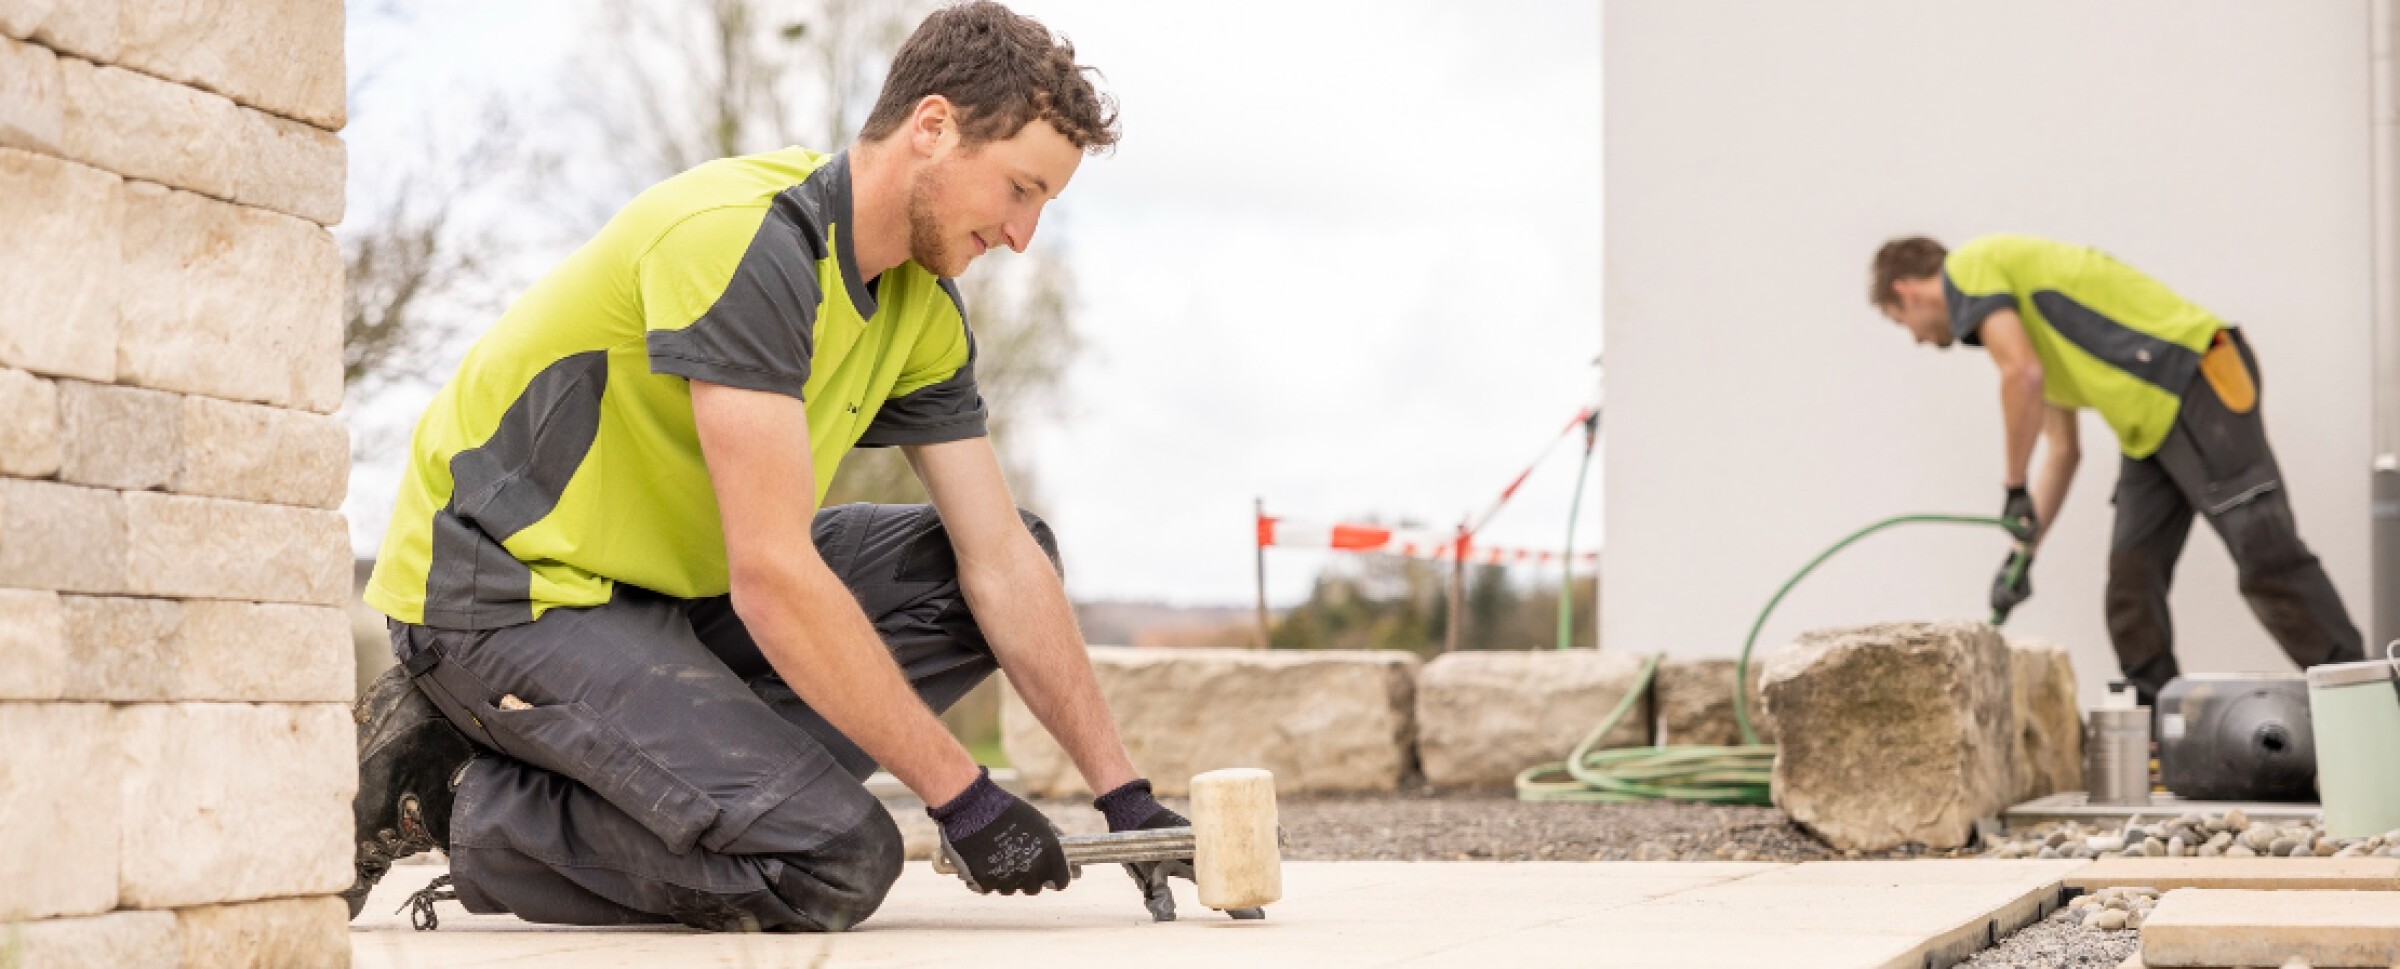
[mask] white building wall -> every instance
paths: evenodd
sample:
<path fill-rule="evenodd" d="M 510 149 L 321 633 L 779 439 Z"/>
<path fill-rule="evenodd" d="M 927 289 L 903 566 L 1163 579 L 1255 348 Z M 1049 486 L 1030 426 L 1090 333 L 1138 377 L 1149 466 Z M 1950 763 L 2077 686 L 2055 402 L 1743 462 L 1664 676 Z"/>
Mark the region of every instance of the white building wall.
<path fill-rule="evenodd" d="M 2367 7 L 2363 1 L 2306 3 L 1849 0 L 1801 4 L 1612 0 L 1604 15 L 1607 365 L 1605 647 L 1696 656 L 1734 654 L 1760 606 L 1791 572 L 1837 538 L 1882 516 L 1911 511 L 1998 512 L 2003 468 L 1995 373 L 1981 350 L 1917 348 L 1865 303 L 1867 261 L 1886 237 L 1922 232 L 1955 244 L 1981 232 L 2024 231 L 2100 246 L 2245 327 L 2262 361 L 2267 422 L 2303 529 L 2363 628 L 2367 620 L 2369 187 Z M 2006 552 L 1999 532 L 1922 526 L 1879 534 L 1840 556 L 1797 589 L 1759 639 L 1761 655 L 1809 628 L 1911 618 L 1983 617 L 1989 577 Z M 2087 703 L 2117 671 L 2102 617 L 2111 492 L 2121 458 L 2105 424 L 2085 413 L 2083 469 L 2035 572 L 2035 596 L 2006 628 L 2070 646 Z M 2222 543 L 2197 522 L 2173 595 L 2180 655 L 2186 671 L 2290 668 L 2240 597 Z"/>

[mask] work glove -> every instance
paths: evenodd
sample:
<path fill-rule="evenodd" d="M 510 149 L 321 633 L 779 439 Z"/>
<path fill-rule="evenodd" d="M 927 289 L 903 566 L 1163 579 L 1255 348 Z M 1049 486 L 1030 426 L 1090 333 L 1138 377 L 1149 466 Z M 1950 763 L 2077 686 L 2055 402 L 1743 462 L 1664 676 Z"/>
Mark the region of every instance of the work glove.
<path fill-rule="evenodd" d="M 2009 555 L 1994 578 L 1990 596 L 1990 603 L 1994 613 L 1993 625 L 2003 624 L 2013 610 L 2031 597 L 2033 591 L 2030 579 L 2030 569 L 2034 554 L 2029 546 L 2019 545 Z"/>
<path fill-rule="evenodd" d="M 2030 542 L 2039 531 L 2039 523 L 2033 500 L 2026 488 L 2021 486 L 2008 488 L 2006 500 L 2000 518 L 2004 528 L 2020 542 Z"/>
<path fill-rule="evenodd" d="M 1149 780 L 1136 779 L 1100 796 L 1092 804 L 1107 817 L 1111 833 L 1191 826 L 1185 818 L 1156 802 Z M 1143 894 L 1145 906 L 1156 922 L 1176 920 L 1175 904 L 1169 882 L 1173 876 L 1197 883 L 1192 859 L 1176 859 L 1166 861 L 1125 863 L 1123 867 Z M 1262 909 L 1250 908 L 1229 911 L 1229 916 L 1238 919 L 1264 918 Z"/>
<path fill-rule="evenodd" d="M 1037 895 L 1044 888 L 1065 889 L 1073 875 L 1056 830 L 1037 809 L 992 783 L 986 769 L 968 789 L 946 804 L 927 810 L 940 826 L 940 849 L 975 892 Z"/>

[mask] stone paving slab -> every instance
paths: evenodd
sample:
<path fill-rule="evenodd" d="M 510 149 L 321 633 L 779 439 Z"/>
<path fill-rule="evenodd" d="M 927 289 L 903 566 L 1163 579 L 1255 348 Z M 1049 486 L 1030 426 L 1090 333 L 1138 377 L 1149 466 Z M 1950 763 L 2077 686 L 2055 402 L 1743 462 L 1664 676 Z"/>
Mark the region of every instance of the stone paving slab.
<path fill-rule="evenodd" d="M 2068 888 L 2089 893 L 2107 887 L 2134 886 L 2155 888 L 2163 892 L 2181 888 L 2230 889 L 2400 890 L 2400 858 L 2120 858 L 2098 859 L 2069 875 L 2063 884 Z"/>
<path fill-rule="evenodd" d="M 2008 807 L 2000 813 L 2003 824 L 2010 829 L 2054 821 L 2121 822 L 2137 817 L 2155 820 L 2193 813 L 2221 815 L 2237 807 L 2252 819 L 2283 823 L 2313 820 L 2322 816 L 2321 806 L 2313 803 L 2185 800 L 2167 792 L 2155 792 L 2147 805 L 2138 806 L 2089 804 L 2086 792 L 2070 791 L 2046 796 Z"/>
<path fill-rule="evenodd" d="M 2383 969 L 2400 961 L 2400 891 L 2282 891 L 2183 889 L 2167 893 L 2142 927 L 2141 958 L 2150 968 L 2279 965 L 2294 955 L 2305 959 L 2314 967 L 2365 967 Z"/>
<path fill-rule="evenodd" d="M 980 897 L 913 863 L 879 913 L 858 931 L 838 936 L 729 936 L 660 929 L 584 929 L 531 925 L 506 916 L 474 916 L 444 902 L 439 932 L 415 933 L 395 911 L 404 896 L 444 869 L 431 865 L 398 866 L 374 894 L 351 933 L 355 969 L 507 966 L 512 969 L 682 966 L 1035 967 L 1042 969 L 1209 966 L 1502 966 L 1541 960 L 1584 966 L 1836 969 L 1943 966 L 2055 905 L 2059 881 L 2081 862 L 1947 860 L 1809 863 L 1287 863 L 1285 895 L 1263 922 L 1235 922 L 1199 907 L 1189 884 L 1177 883 L 1181 922 L 1149 923 L 1129 880 L 1099 870 L 1069 891 L 1030 898 Z"/>

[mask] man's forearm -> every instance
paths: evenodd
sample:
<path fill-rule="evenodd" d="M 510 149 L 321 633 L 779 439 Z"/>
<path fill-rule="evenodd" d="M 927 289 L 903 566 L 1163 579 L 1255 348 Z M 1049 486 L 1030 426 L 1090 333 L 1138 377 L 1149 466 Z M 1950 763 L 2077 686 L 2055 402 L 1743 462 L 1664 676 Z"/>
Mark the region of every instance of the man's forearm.
<path fill-rule="evenodd" d="M 961 583 L 970 608 L 1014 688 L 1051 735 L 1057 739 L 1095 793 L 1104 793 L 1138 777 L 1103 699 L 1062 584 L 1038 546 L 1027 536 L 986 568 L 962 562 Z"/>
<path fill-rule="evenodd" d="M 2001 391 L 2006 449 L 2006 485 L 2016 487 L 2025 485 L 2035 445 L 2039 438 L 2047 406 L 2043 400 L 2040 371 L 2008 373 L 2002 376 Z"/>
<path fill-rule="evenodd" d="M 2045 445 L 2040 473 L 2030 486 L 2040 527 L 2032 543 L 2038 547 L 2056 521 L 2066 499 L 2080 462 L 2080 452 L 2073 443 L 2053 439 Z"/>
<path fill-rule="evenodd" d="M 944 804 L 973 784 L 978 772 L 970 756 L 915 693 L 846 588 L 821 563 L 798 563 L 735 587 L 734 606 L 770 664 L 806 703 L 928 804 Z"/>

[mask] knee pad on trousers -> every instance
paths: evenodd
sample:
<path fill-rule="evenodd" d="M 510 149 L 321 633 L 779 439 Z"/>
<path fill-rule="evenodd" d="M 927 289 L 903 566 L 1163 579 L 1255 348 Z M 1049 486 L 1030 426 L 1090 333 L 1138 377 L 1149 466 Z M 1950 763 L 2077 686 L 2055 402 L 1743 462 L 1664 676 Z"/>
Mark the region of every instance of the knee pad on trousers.
<path fill-rule="evenodd" d="M 875 913 L 900 875 L 905 859 L 903 839 L 897 825 L 886 811 L 879 806 L 870 809 L 855 828 L 805 856 L 783 858 L 784 869 L 773 887 L 777 895 L 822 931 L 835 932 L 849 930 Z"/>
<path fill-rule="evenodd" d="M 1049 559 L 1054 569 L 1063 578 L 1063 564 L 1058 544 L 1054 532 L 1041 517 L 1021 507 L 1018 510 L 1021 518 L 1039 546 Z"/>

